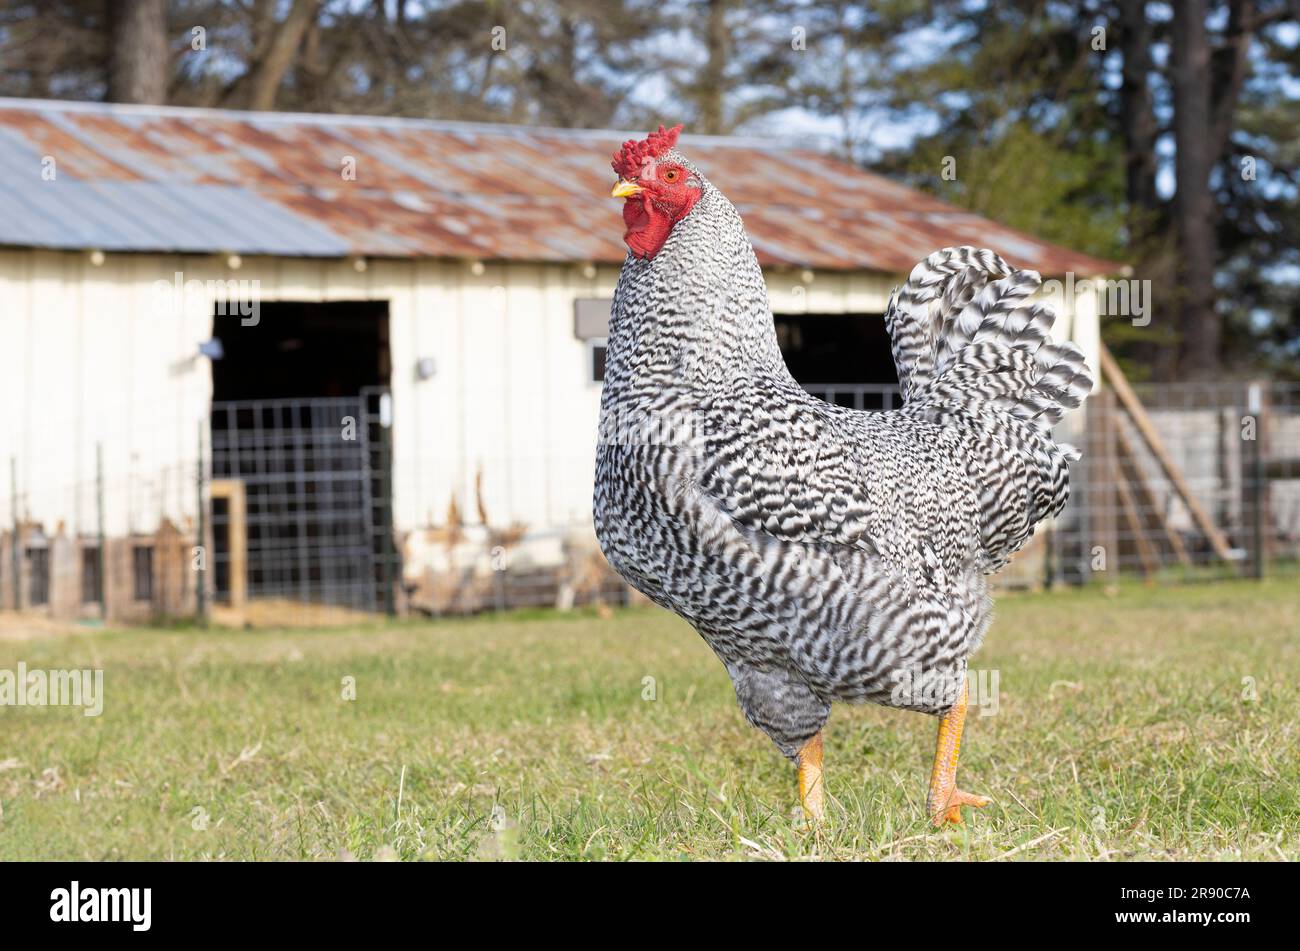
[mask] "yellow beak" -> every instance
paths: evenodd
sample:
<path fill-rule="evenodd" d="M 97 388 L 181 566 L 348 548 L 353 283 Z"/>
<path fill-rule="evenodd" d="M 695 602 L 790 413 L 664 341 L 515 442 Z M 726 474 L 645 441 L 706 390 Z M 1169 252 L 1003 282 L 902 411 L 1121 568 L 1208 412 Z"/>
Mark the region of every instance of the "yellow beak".
<path fill-rule="evenodd" d="M 621 178 L 611 191 L 611 197 L 616 198 L 624 198 L 636 195 L 642 192 L 641 186 Z"/>

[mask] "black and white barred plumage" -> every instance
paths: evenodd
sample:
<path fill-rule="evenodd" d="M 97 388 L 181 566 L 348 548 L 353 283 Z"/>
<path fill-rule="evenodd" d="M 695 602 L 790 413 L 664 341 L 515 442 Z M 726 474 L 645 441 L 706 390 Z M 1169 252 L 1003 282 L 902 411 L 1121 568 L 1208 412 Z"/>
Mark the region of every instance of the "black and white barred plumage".
<path fill-rule="evenodd" d="M 873 702 L 942 715 L 952 704 L 991 617 L 985 575 L 1003 566 L 1043 519 L 1058 513 L 1066 501 L 1071 448 L 1054 443 L 1050 427 L 1092 389 L 1079 348 L 1051 342 L 1052 312 L 1027 298 L 1040 285 L 1037 273 L 1014 270 L 991 251 L 960 247 L 940 251 L 918 264 L 885 313 L 906 405 L 896 412 L 867 413 L 830 405 L 807 394 L 789 375 L 777 344 L 765 283 L 736 209 L 677 151 L 665 156 L 689 170 L 702 195 L 651 260 L 628 256 L 615 295 L 609 334 L 594 505 L 596 531 L 607 560 L 631 585 L 692 623 L 728 668 L 742 711 L 790 757 L 826 723 L 832 701 Z"/>

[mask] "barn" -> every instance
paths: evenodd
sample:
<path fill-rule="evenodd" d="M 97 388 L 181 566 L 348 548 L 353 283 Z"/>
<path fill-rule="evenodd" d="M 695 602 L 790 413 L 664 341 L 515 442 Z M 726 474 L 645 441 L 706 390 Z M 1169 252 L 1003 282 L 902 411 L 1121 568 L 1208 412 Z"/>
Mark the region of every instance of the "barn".
<path fill-rule="evenodd" d="M 138 620 L 213 613 L 252 623 L 275 608 L 437 613 L 510 603 L 573 603 L 615 592 L 595 550 L 590 524 L 590 495 L 608 306 L 624 254 L 608 156 L 632 133 L 331 115 L 299 115 L 0 99 L 0 464 L 0 605 L 60 617 Z M 681 146 L 740 208 L 764 268 L 783 349 L 795 378 L 827 399 L 868 409 L 892 405 L 895 380 L 881 315 L 892 287 L 927 252 L 953 243 L 994 247 L 1017 265 L 1076 280 L 1106 274 L 1115 266 L 1019 233 L 790 141 L 684 136 Z M 1098 352 L 1098 298 L 1081 286 L 1065 297 L 1060 327 L 1093 358 Z"/>

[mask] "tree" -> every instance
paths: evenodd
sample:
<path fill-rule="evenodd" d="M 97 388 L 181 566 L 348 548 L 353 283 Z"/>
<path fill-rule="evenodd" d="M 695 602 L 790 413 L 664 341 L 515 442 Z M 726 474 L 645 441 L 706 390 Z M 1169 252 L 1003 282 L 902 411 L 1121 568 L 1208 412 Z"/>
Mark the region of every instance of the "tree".
<path fill-rule="evenodd" d="M 881 166 L 963 206 L 1061 243 L 1133 265 L 1136 279 L 1151 280 L 1156 311 L 1152 326 L 1138 328 L 1123 320 L 1106 321 L 1103 331 L 1130 373 L 1167 379 L 1206 376 L 1278 359 L 1295 336 L 1296 250 L 1286 239 L 1296 233 L 1295 142 L 1297 57 L 1294 9 L 1283 0 L 1205 0 L 1176 4 L 1120 0 L 1012 0 L 996 4 L 964 0 L 937 0 L 928 4 L 873 4 L 874 15 L 894 14 L 890 37 L 854 32 L 847 57 L 876 64 L 876 76 L 890 91 L 883 109 L 897 126 L 912 124 L 922 130 L 902 148 L 886 149 Z M 822 99 L 825 114 L 844 107 L 845 97 Z M 940 175 L 945 156 L 956 161 L 956 178 Z M 1243 161 L 1259 176 L 1243 179 Z M 874 151 L 857 142 L 858 155 Z"/>
<path fill-rule="evenodd" d="M 649 47 L 643 70 L 654 83 L 667 82 L 667 93 L 661 102 L 633 114 L 633 125 L 651 125 L 659 121 L 684 123 L 689 132 L 720 135 L 732 133 L 791 103 L 790 84 L 794 76 L 796 59 L 790 34 L 791 10 L 800 5 L 784 0 L 702 0 L 671 0 L 659 9 L 657 29 L 658 43 Z"/>
<path fill-rule="evenodd" d="M 245 71 L 228 86 L 223 97 L 223 105 L 262 111 L 274 109 L 282 82 L 290 67 L 309 28 L 315 21 L 319 7 L 318 0 L 294 0 L 282 20 L 276 20 L 275 13 L 278 4 L 273 0 L 260 0 L 256 5 L 251 34 L 253 42 Z"/>
<path fill-rule="evenodd" d="M 1173 143 L 1175 189 L 1167 204 L 1168 228 L 1175 254 L 1165 292 L 1180 342 L 1177 349 L 1164 348 L 1155 356 L 1158 376 L 1213 377 L 1228 360 L 1244 357 L 1241 346 L 1225 346 L 1224 321 L 1229 319 L 1250 337 L 1269 324 L 1286 326 L 1293 322 L 1286 307 L 1278 307 L 1277 280 L 1268 274 L 1287 254 L 1279 247 L 1272 258 L 1259 255 L 1257 246 L 1268 234 L 1295 232 L 1294 165 L 1276 161 L 1245 179 L 1233 158 L 1243 154 L 1244 106 L 1262 98 L 1281 107 L 1270 114 L 1280 121 L 1268 128 L 1256 121 L 1253 148 L 1265 147 L 1277 155 L 1276 140 L 1291 138 L 1294 127 L 1294 98 L 1289 122 L 1281 117 L 1288 98 L 1277 68 L 1295 78 L 1295 66 L 1270 28 L 1294 17 L 1294 10 L 1280 0 L 1192 0 L 1161 11 L 1160 18 L 1173 26 L 1163 44 L 1170 54 L 1167 76 L 1145 67 L 1149 59 L 1138 49 L 1124 48 L 1136 65 L 1123 71 L 1124 100 L 1136 111 L 1129 121 L 1150 124 L 1149 102 L 1167 96 L 1173 109 L 1164 126 Z M 1141 4 L 1121 3 L 1119 13 L 1124 30 L 1144 35 L 1150 12 Z M 1145 136 L 1128 135 L 1126 143 L 1130 165 L 1146 163 L 1140 154 L 1156 145 Z M 1147 200 L 1147 184 L 1130 182 L 1129 203 L 1137 209 Z M 1248 79 L 1273 73 L 1273 79 L 1251 88 Z M 1260 324 L 1260 305 L 1272 312 Z M 1163 45 L 1159 34 L 1146 49 Z"/>
<path fill-rule="evenodd" d="M 1174 5 L 1171 83 L 1173 89 L 1175 158 L 1177 188 L 1173 203 L 1173 222 L 1178 250 L 1179 296 L 1178 325 L 1182 335 L 1182 368 L 1198 376 L 1218 370 L 1220 323 L 1214 305 L 1213 271 L 1216 256 L 1214 218 L 1209 178 L 1215 145 L 1211 138 L 1210 47 L 1206 25 L 1206 0 L 1184 0 Z"/>
<path fill-rule="evenodd" d="M 870 37 L 868 55 L 886 92 L 882 107 L 897 126 L 912 126 L 919 131 L 904 145 L 883 150 L 878 166 L 954 203 L 1042 237 L 1108 259 L 1125 256 L 1125 159 L 1100 90 L 1104 52 L 1093 49 L 1093 15 L 1084 5 L 1053 5 L 1027 0 L 984 7 L 957 1 L 930 5 L 898 4 L 896 22 Z M 874 151 L 868 142 L 858 152 Z"/>
<path fill-rule="evenodd" d="M 109 32 L 106 99 L 117 102 L 158 104 L 165 102 L 169 68 L 164 0 L 110 0 L 108 7 Z"/>

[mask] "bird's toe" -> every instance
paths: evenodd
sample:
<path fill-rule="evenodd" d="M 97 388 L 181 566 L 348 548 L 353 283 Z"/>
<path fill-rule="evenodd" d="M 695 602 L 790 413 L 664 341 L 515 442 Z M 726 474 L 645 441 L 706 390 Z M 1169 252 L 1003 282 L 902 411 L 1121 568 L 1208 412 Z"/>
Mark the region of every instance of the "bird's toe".
<path fill-rule="evenodd" d="M 981 808 L 989 804 L 992 800 L 988 797 L 968 793 L 955 788 L 945 802 L 936 807 L 932 806 L 931 813 L 933 824 L 940 827 L 946 824 L 961 824 L 963 820 L 961 806 L 968 806 Z"/>

